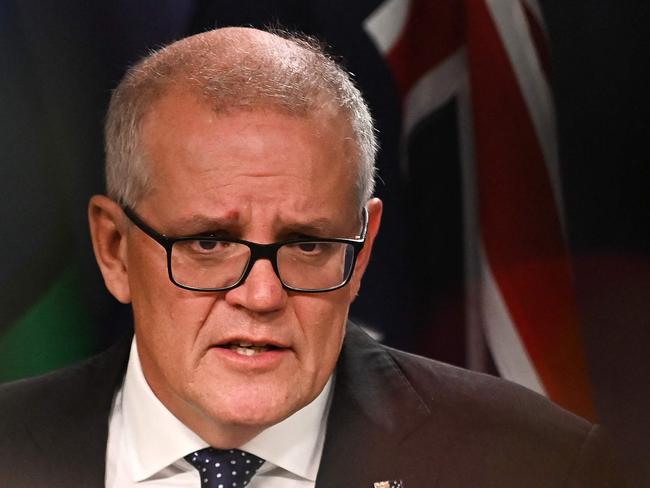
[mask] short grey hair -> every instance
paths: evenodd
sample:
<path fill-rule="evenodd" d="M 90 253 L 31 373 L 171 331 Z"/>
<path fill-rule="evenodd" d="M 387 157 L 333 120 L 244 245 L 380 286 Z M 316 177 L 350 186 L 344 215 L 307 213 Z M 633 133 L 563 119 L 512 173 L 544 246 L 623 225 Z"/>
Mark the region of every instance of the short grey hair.
<path fill-rule="evenodd" d="M 108 195 L 121 204 L 135 206 L 151 187 L 151 176 L 141 138 L 141 122 L 154 103 L 174 86 L 196 90 L 217 112 L 233 109 L 275 108 L 293 114 L 307 116 L 329 110 L 344 116 L 350 126 L 357 166 L 356 197 L 362 207 L 372 195 L 375 183 L 377 142 L 370 112 L 352 77 L 331 58 L 316 41 L 308 37 L 284 32 L 268 32 L 245 28 L 223 28 L 202 33 L 175 42 L 152 53 L 131 68 L 114 91 L 109 106 L 105 128 L 106 178 Z"/>

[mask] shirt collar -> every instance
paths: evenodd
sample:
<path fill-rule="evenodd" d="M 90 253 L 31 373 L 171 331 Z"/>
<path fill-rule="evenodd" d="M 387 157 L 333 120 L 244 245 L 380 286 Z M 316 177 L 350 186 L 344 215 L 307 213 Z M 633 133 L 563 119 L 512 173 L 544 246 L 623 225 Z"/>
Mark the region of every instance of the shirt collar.
<path fill-rule="evenodd" d="M 151 477 L 191 452 L 207 447 L 207 443 L 175 417 L 156 397 L 144 377 L 134 337 L 132 344 L 123 390 L 122 400 L 124 427 L 132 473 L 134 481 L 142 481 Z M 315 400 L 283 421 L 268 428 L 240 447 L 270 463 L 308 480 L 315 481 L 324 443 L 327 416 L 329 409 L 333 379 L 329 378 L 325 387 Z"/>

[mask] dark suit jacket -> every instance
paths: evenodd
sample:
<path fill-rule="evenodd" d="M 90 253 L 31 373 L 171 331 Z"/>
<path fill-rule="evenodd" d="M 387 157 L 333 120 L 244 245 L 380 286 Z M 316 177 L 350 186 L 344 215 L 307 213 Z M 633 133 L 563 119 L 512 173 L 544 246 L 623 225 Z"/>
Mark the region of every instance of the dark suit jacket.
<path fill-rule="evenodd" d="M 613 465 L 597 427 L 555 406 L 543 398 L 525 389 L 495 378 L 470 372 L 381 346 L 373 341 L 355 326 L 350 325 L 338 365 L 335 388 L 322 460 L 316 488 L 373 487 L 373 482 L 402 479 L 406 488 L 549 487 L 620 487 L 623 483 L 614 477 Z M 81 364 L 37 378 L 0 386 L 0 486 L 11 488 L 42 487 L 88 488 L 103 486 L 105 457 L 109 413 L 114 393 L 121 383 L 128 357 L 129 340 Z"/>

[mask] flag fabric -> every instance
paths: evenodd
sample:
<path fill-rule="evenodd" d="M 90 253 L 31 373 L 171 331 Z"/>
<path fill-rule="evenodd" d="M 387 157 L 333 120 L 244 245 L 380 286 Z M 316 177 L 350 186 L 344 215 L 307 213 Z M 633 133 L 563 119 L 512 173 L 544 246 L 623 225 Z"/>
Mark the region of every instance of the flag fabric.
<path fill-rule="evenodd" d="M 468 365 L 481 370 L 485 362 L 482 345 L 484 340 L 501 375 L 546 395 L 566 408 L 591 419 L 594 414 L 564 228 L 553 106 L 548 77 L 549 67 L 546 35 L 540 7 L 535 0 L 468 0 L 462 1 L 390 0 L 381 4 L 365 21 L 365 28 L 391 67 L 401 99 L 403 114 L 403 139 L 406 146 L 421 122 L 453 101 L 456 113 L 459 160 L 462 164 L 465 249 Z M 411 151 L 403 151 L 402 163 L 404 178 L 410 180 Z"/>

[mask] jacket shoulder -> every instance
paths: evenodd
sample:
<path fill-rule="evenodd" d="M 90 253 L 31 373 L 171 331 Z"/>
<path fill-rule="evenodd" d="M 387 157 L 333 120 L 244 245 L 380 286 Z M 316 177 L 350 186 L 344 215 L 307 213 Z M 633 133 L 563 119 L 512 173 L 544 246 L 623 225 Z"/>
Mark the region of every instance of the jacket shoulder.
<path fill-rule="evenodd" d="M 108 432 L 108 419 L 115 391 L 121 384 L 128 357 L 130 341 L 125 340 L 97 356 L 78 364 L 42 376 L 0 385 L 0 474 L 0 486 L 17 487 L 47 486 L 49 487 L 103 486 L 106 443 Z"/>
<path fill-rule="evenodd" d="M 468 415 L 465 421 L 471 420 L 473 413 L 479 411 L 490 415 L 481 422 L 491 419 L 501 423 L 501 417 L 520 421 L 525 426 L 529 421 L 532 425 L 543 424 L 565 425 L 568 430 L 574 431 L 579 435 L 583 435 L 592 428 L 592 423 L 560 407 L 545 397 L 527 388 L 509 381 L 486 374 L 472 371 L 387 347 L 386 350 L 404 376 L 426 404 L 449 410 L 459 416 Z"/>
<path fill-rule="evenodd" d="M 600 427 L 558 406 L 543 396 L 517 384 L 485 374 L 470 371 L 393 349 L 385 348 L 398 368 L 431 412 L 431 419 L 444 418 L 444 430 L 436 421 L 434 430 L 424 425 L 416 436 L 439 435 L 443 430 L 453 437 L 448 443 L 448 454 L 459 459 L 473 459 L 464 469 L 455 470 L 453 477 L 473 479 L 474 475 L 498 472 L 502 483 L 511 475 L 513 480 L 527 478 L 556 482 L 558 486 L 624 486 L 605 434 Z"/>

